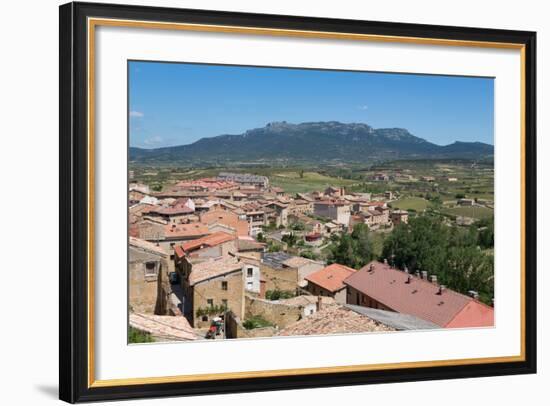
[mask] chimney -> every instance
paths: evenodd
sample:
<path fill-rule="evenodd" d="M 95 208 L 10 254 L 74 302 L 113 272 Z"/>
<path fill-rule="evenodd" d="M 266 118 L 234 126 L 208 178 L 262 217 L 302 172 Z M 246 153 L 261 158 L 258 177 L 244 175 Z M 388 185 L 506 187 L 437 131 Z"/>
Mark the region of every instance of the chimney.
<path fill-rule="evenodd" d="M 420 278 L 420 272 L 418 269 L 415 273 L 415 276 L 418 278 Z"/>
<path fill-rule="evenodd" d="M 428 276 L 428 272 L 427 271 L 423 271 L 421 272 L 422 278 L 422 279 L 427 280 Z"/>
<path fill-rule="evenodd" d="M 385 265 L 389 265 L 388 264 L 387 258 L 384 258 L 383 262 Z"/>
<path fill-rule="evenodd" d="M 442 295 L 443 293 L 444 291 L 445 293 L 446 287 L 445 285 L 440 285 L 437 293 L 438 295 Z"/>
<path fill-rule="evenodd" d="M 431 275 L 430 278 L 430 282 L 433 284 L 437 284 L 437 276 L 435 275 Z"/>
<path fill-rule="evenodd" d="M 480 297 L 479 296 L 478 292 L 473 290 L 469 290 L 468 293 L 469 296 L 476 300 Z"/>
<path fill-rule="evenodd" d="M 409 270 L 407 266 L 404 267 L 404 272 L 408 274 L 409 272 Z"/>

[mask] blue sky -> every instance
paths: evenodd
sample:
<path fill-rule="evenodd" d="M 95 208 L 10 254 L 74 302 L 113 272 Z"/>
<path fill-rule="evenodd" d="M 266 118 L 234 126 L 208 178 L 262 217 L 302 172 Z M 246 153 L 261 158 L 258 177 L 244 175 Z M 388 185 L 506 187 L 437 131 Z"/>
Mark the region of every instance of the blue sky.
<path fill-rule="evenodd" d="M 494 79 L 424 75 L 398 74 L 223 66 L 195 64 L 140 62 L 132 61 L 129 66 L 129 98 L 130 146 L 148 148 L 188 144 L 202 138 L 225 134 L 239 134 L 249 129 L 265 126 L 268 122 L 285 121 L 292 123 L 319 121 L 362 122 L 377 128 L 399 127 L 407 129 L 414 135 L 440 145 L 445 145 L 457 141 L 478 141 L 493 144 Z"/>

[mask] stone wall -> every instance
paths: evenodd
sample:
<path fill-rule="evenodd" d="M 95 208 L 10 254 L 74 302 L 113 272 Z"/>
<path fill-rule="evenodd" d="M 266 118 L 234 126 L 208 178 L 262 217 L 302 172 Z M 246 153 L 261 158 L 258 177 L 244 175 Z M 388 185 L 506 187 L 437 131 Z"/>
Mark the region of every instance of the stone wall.
<path fill-rule="evenodd" d="M 301 319 L 302 315 L 302 306 L 293 306 L 280 303 L 273 301 L 251 297 L 247 295 L 245 298 L 245 319 L 255 316 L 260 316 L 281 329 Z"/>
<path fill-rule="evenodd" d="M 238 317 L 242 317 L 244 312 L 244 280 L 242 270 L 235 272 L 202 282 L 200 282 L 193 286 L 192 305 L 193 310 L 192 323 L 194 327 L 202 328 L 210 326 L 211 318 L 217 316 L 215 315 L 197 317 L 196 313 L 199 308 L 209 308 L 208 299 L 212 299 L 212 306 L 222 306 L 225 299 L 227 302 L 227 307 Z M 224 289 L 225 284 L 221 282 L 226 282 L 227 290 Z"/>
<path fill-rule="evenodd" d="M 265 281 L 266 284 L 265 289 L 268 290 L 286 290 L 294 292 L 297 288 L 298 276 L 298 272 L 296 268 L 287 268 L 275 269 L 265 265 L 261 263 L 260 268 L 261 276 Z"/>
<path fill-rule="evenodd" d="M 167 274 L 169 267 L 167 258 L 149 253 L 130 246 L 129 255 L 129 264 L 128 268 L 129 276 L 129 305 L 134 312 L 154 314 L 167 314 L 167 299 L 170 289 Z M 156 263 L 156 274 L 146 274 L 146 262 Z"/>
<path fill-rule="evenodd" d="M 240 318 L 235 316 L 234 312 L 227 312 L 226 329 L 226 338 L 230 339 L 241 338 L 248 338 L 269 337 L 274 336 L 279 330 L 274 327 L 266 327 L 247 330 L 243 326 Z"/>

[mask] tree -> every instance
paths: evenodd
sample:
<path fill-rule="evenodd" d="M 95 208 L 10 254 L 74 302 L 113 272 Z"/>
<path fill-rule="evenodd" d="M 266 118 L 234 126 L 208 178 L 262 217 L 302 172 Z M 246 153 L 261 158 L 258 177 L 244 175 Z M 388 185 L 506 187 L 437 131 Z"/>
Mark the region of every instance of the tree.
<path fill-rule="evenodd" d="M 449 250 L 445 272 L 441 277 L 443 283 L 460 292 L 466 293 L 470 289 L 478 292 L 482 300 L 488 302 L 494 297 L 493 270 L 494 265 L 492 256 L 485 255 L 474 247 L 454 247 Z"/>
<path fill-rule="evenodd" d="M 333 243 L 329 257 L 329 262 L 342 264 L 357 269 L 365 265 L 374 258 L 373 249 L 368 227 L 364 224 L 357 224 L 351 234 L 345 233 L 338 238 Z"/>
<path fill-rule="evenodd" d="M 447 285 L 451 289 L 465 294 L 470 290 L 478 291 L 482 300 L 489 304 L 493 296 L 493 257 L 482 252 L 478 247 L 480 236 L 476 225 L 466 229 L 458 227 L 446 227 L 438 217 L 423 216 L 418 218 L 410 219 L 409 224 L 398 224 L 384 242 L 382 257 L 392 258 L 392 265 L 402 269 L 406 266 L 412 271 L 421 270 L 437 276 L 439 283 Z"/>
<path fill-rule="evenodd" d="M 494 218 L 489 219 L 478 222 L 477 226 L 479 226 L 478 239 L 478 245 L 483 249 L 489 249 L 494 247 Z"/>
<path fill-rule="evenodd" d="M 297 240 L 297 238 L 295 234 L 294 233 L 290 233 L 288 234 L 287 234 L 282 237 L 282 241 L 286 243 L 289 246 L 287 247 L 292 247 L 296 244 Z"/>
<path fill-rule="evenodd" d="M 263 233 L 261 232 L 259 232 L 256 236 L 257 241 L 263 243 L 267 242 L 266 241 L 266 239 Z"/>

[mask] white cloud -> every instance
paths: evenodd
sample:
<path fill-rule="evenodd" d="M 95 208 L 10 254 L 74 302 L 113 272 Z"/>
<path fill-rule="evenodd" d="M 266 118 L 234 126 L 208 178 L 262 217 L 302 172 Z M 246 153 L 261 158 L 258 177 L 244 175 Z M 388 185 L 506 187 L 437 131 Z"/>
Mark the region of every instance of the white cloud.
<path fill-rule="evenodd" d="M 137 111 L 130 111 L 129 116 L 130 114 L 130 117 L 142 118 L 144 115 L 144 113 Z"/>
<path fill-rule="evenodd" d="M 357 107 L 359 108 L 357 109 L 362 110 L 368 110 L 368 105 L 362 105 Z"/>
<path fill-rule="evenodd" d="M 153 137 L 146 139 L 142 143 L 146 146 L 152 147 L 150 146 L 156 146 L 160 145 L 164 141 L 162 137 L 160 136 L 153 136 Z"/>

